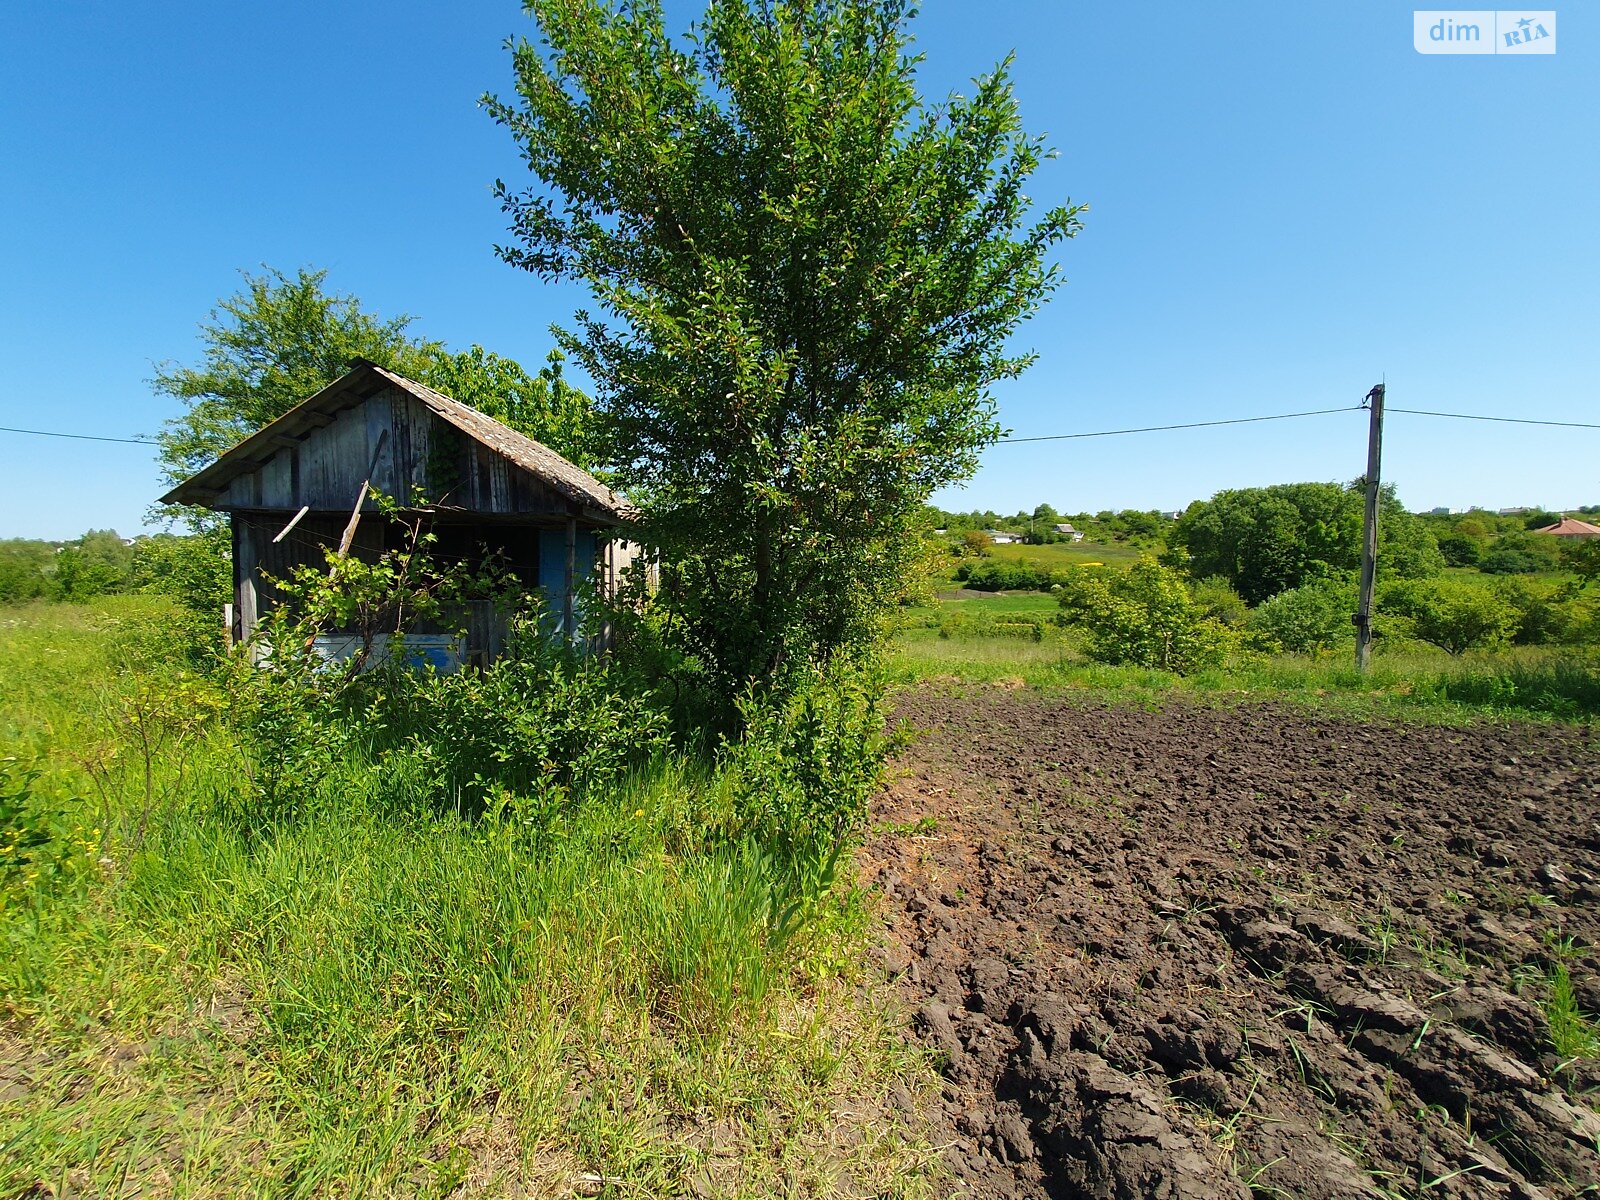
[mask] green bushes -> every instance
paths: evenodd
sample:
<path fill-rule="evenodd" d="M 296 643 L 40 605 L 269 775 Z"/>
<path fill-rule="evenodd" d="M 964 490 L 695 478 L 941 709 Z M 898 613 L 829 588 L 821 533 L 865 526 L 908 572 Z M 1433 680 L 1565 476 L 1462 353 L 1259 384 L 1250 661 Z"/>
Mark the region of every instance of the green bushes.
<path fill-rule="evenodd" d="M 1401 619 L 1391 629 L 1437 646 L 1453 655 L 1474 648 L 1499 645 L 1510 638 L 1518 623 L 1518 615 L 1511 605 L 1489 589 L 1456 579 L 1438 578 L 1426 580 L 1408 580 L 1386 586 L 1381 592 L 1378 606 L 1380 614 Z"/>
<path fill-rule="evenodd" d="M 992 613 L 980 608 L 969 608 L 959 610 L 947 609 L 940 612 L 937 624 L 939 638 L 944 639 L 998 637 L 1040 642 L 1044 640 L 1047 630 L 1054 628 L 1058 623 L 1045 614 L 1030 612 L 1012 612 Z"/>
<path fill-rule="evenodd" d="M 1280 593 L 1268 599 L 1251 612 L 1248 622 L 1249 632 L 1259 645 L 1271 652 L 1312 653 L 1332 647 L 1353 637 L 1351 618 L 1356 606 L 1354 587 L 1346 582 L 1333 579 L 1319 579 Z"/>
<path fill-rule="evenodd" d="M 1437 545 L 1446 565 L 1452 567 L 1468 567 L 1477 566 L 1484 558 L 1484 539 L 1460 532 L 1448 532 L 1437 537 Z"/>
<path fill-rule="evenodd" d="M 1205 502 L 1192 505 L 1175 525 L 1170 538 L 1174 565 L 1187 566 L 1196 577 L 1223 575 L 1252 605 L 1319 577 L 1357 570 L 1362 546 L 1362 488 L 1328 483 L 1300 483 L 1221 491 Z M 1445 565 L 1430 531 L 1400 505 L 1390 487 L 1383 492 L 1379 525 L 1379 566 L 1385 575 L 1422 578 Z"/>
<path fill-rule="evenodd" d="M 1237 628 L 1246 624 L 1250 611 L 1249 606 L 1227 579 L 1220 576 L 1211 576 L 1191 582 L 1190 588 L 1196 602 L 1207 617 L 1213 619 L 1230 628 Z"/>
<path fill-rule="evenodd" d="M 126 596 L 97 609 L 37 605 L 0 621 L 0 691 L 8 701 L 0 754 L 27 744 L 41 771 L 0 757 L 0 1011 L 52 1051 L 33 1090 L 5 1097 L 0 1193 L 23 1192 L 88 1163 L 82 1190 L 107 1194 L 180 1168 L 206 1194 L 269 1193 L 308 1179 L 355 1194 L 408 1193 L 443 1170 L 436 1150 L 511 1128 L 505 1161 L 560 1159 L 664 1195 L 691 1190 L 679 1132 L 713 1120 L 739 1138 L 751 1191 L 776 1194 L 784 1171 L 819 1193 L 840 1165 L 807 1149 L 830 1142 L 842 1096 L 885 1092 L 905 1062 L 890 1030 L 854 991 L 866 913 L 849 888 L 834 886 L 886 751 L 879 672 L 844 659 L 792 682 L 780 704 L 744 700 L 742 729 L 712 754 L 671 742 L 662 694 L 620 661 L 578 656 L 527 631 L 495 667 L 445 676 L 321 663 L 286 640 L 259 666 L 239 657 L 205 687 L 227 698 L 226 713 L 185 741 L 186 769 L 169 752 L 157 764 L 150 810 L 133 734 L 105 724 L 124 704 L 175 679 L 170 602 Z M 161 1151 L 135 1154 L 115 1075 L 97 1075 L 86 1043 L 131 1047 L 131 1071 L 194 1121 L 149 1109 Z M 901 1194 L 903 1136 L 885 1129 L 863 1139 L 849 1169 L 883 1194 Z M 151 1029 L 182 1031 L 146 1056 Z M 66 1112 L 55 1101 L 74 1087 L 87 1099 Z M 226 1010 L 227 1033 L 194 1015 Z"/>
<path fill-rule="evenodd" d="M 1561 551 L 1558 539 L 1527 533 L 1511 533 L 1498 538 L 1478 563 L 1478 569 L 1485 574 L 1513 575 L 1557 571 L 1561 566 Z"/>
<path fill-rule="evenodd" d="M 41 598 L 80 601 L 129 589 L 135 552 L 114 530 L 90 530 L 77 539 L 60 543 L 26 539 L 0 540 L 0 604 Z"/>
<path fill-rule="evenodd" d="M 46 887 L 72 858 L 74 850 L 61 811 L 35 792 L 38 769 L 24 766 L 16 757 L 0 758 L 0 902 Z"/>
<path fill-rule="evenodd" d="M 1088 631 L 1088 655 L 1100 662 L 1150 667 L 1182 674 L 1221 664 L 1238 645 L 1237 634 L 1212 616 L 1195 598 L 1181 573 L 1145 558 L 1124 574 L 1099 573 L 1086 575 L 1071 588 L 1063 589 L 1060 602 L 1070 619 Z"/>
<path fill-rule="evenodd" d="M 1067 573 L 1023 561 L 988 560 L 972 565 L 964 564 L 957 568 L 955 578 L 967 587 L 979 591 L 1033 590 L 1046 591 L 1059 584 L 1067 577 Z"/>
<path fill-rule="evenodd" d="M 841 659 L 826 668 L 811 668 L 807 679 L 779 703 L 763 702 L 749 694 L 739 701 L 744 730 L 736 741 L 725 744 L 724 757 L 731 770 L 740 834 L 755 834 L 765 843 L 787 852 L 802 848 L 812 854 L 819 846 L 829 850 L 858 830 L 865 818 L 868 800 L 877 788 L 890 740 L 884 729 L 882 668 L 877 664 Z"/>

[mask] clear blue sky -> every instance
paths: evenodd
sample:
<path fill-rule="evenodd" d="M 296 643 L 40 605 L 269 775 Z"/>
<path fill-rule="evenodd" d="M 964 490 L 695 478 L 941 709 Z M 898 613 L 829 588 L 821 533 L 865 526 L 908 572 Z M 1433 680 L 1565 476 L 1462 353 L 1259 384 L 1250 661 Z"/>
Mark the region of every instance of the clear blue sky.
<path fill-rule="evenodd" d="M 1031 373 L 997 392 L 1006 425 L 1022 436 L 1351 405 L 1384 376 L 1392 406 L 1599 421 L 1600 329 L 1600 22 L 1593 4 L 1560 9 L 1556 56 L 1420 56 L 1412 49 L 1412 7 L 1391 3 L 1200 5 L 929 1 L 916 25 L 925 93 L 942 94 L 1013 50 L 1025 118 L 1061 151 L 1030 189 L 1039 200 L 1089 202 L 1086 231 L 1062 253 L 1067 283 L 1021 338 L 1041 355 Z M 521 174 L 512 142 L 476 108 L 480 92 L 509 88 L 504 37 L 530 29 L 515 3 L 63 3 L 14 5 L 0 47 L 0 424 L 122 436 L 155 431 L 173 408 L 148 390 L 152 361 L 196 358 L 195 326 L 247 267 L 316 265 L 378 312 L 417 314 L 419 331 L 461 346 L 475 342 L 535 364 L 582 296 L 501 265 L 491 250 L 504 228 L 489 185 Z M 1364 465 L 1365 418 L 1355 413 L 1274 424 L 994 449 L 970 485 L 937 498 L 951 508 L 1179 508 L 1222 487 L 1358 476 Z M 1522 429 L 1392 416 L 1384 471 L 1410 507 L 1600 503 L 1600 431 Z M 0 435 L 0 536 L 71 536 L 92 525 L 134 532 L 159 487 L 146 449 Z"/>

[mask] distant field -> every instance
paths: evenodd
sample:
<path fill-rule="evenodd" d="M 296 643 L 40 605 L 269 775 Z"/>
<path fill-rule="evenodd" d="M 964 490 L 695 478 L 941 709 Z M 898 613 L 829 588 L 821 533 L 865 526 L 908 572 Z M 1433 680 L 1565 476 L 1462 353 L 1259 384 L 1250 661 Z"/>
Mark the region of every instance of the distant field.
<path fill-rule="evenodd" d="M 1040 545 L 1004 544 L 991 547 L 988 557 L 981 559 L 951 557 L 944 568 L 944 578 L 954 582 L 956 571 L 963 565 L 973 566 L 985 561 L 1025 564 L 1049 570 L 1061 570 L 1073 567 L 1104 566 L 1127 567 L 1137 561 L 1145 551 L 1124 545 L 1082 542 L 1077 544 L 1057 543 Z"/>
<path fill-rule="evenodd" d="M 1099 563 L 1107 565 L 1132 564 L 1141 556 L 1141 551 L 1126 545 L 1092 543 L 1087 541 L 1078 543 L 1055 543 L 1040 545 L 1006 544 L 991 547 L 991 553 L 996 559 L 1034 563 L 1054 567 Z"/>
<path fill-rule="evenodd" d="M 1455 655 L 1413 643 L 1401 648 L 1379 648 L 1369 675 L 1355 671 L 1351 645 L 1316 655 L 1242 655 L 1225 666 L 1185 676 L 1134 666 L 1113 666 L 1094 662 L 1086 655 L 1080 630 L 1046 628 L 1039 640 L 995 635 L 1002 626 L 958 625 L 942 636 L 939 614 L 991 612 L 1001 621 L 1046 611 L 1039 608 L 1001 608 L 1006 602 L 1051 601 L 1042 596 L 943 602 L 939 609 L 910 609 L 888 657 L 892 676 L 902 685 L 932 679 L 1023 684 L 1044 691 L 1092 691 L 1109 700 L 1158 705 L 1174 698 L 1281 699 L 1321 709 L 1444 723 L 1469 723 L 1494 716 L 1593 722 L 1600 714 L 1600 675 L 1594 658 L 1568 648 L 1514 647 Z"/>
<path fill-rule="evenodd" d="M 1055 597 L 1047 593 L 1031 591 L 1016 592 L 977 593 L 963 592 L 940 593 L 939 607 L 971 613 L 981 611 L 997 615 L 1030 612 L 1054 613 L 1060 607 Z"/>

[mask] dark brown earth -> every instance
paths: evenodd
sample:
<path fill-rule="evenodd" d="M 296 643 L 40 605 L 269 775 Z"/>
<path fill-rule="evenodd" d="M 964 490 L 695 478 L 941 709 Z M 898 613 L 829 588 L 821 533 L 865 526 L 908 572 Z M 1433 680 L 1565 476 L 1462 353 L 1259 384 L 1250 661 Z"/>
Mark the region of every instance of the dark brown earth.
<path fill-rule="evenodd" d="M 920 733 L 877 810 L 880 831 L 867 849 L 867 878 L 884 893 L 886 971 L 898 981 L 946 1076 L 939 1116 L 950 1166 L 970 1196 L 1193 1200 L 1227 1197 L 1571 1197 L 1600 1185 L 1600 1063 L 1557 1055 L 1543 1005 L 1556 962 L 1566 963 L 1582 1010 L 1600 1009 L 1600 751 L 1588 731 L 1556 726 L 1414 727 L 1318 718 L 1282 706 L 1101 708 L 1037 693 L 989 688 L 908 692 L 898 712 Z"/>

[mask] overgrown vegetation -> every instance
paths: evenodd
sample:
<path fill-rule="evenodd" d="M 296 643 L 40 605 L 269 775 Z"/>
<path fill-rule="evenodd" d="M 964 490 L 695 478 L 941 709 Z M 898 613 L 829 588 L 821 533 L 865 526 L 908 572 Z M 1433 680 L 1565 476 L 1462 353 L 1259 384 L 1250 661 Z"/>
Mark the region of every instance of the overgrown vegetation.
<path fill-rule="evenodd" d="M 309 635 L 343 619 L 331 591 L 308 589 L 257 650 L 269 669 L 234 660 L 197 674 L 172 600 L 146 596 L 14 609 L 4 618 L 0 745 L 0 1002 L 10 1031 L 0 1038 L 0 1068 L 11 1083 L 0 1100 L 0 1191 L 70 1187 L 99 1195 L 134 1186 L 181 1195 L 447 1193 L 460 1183 L 559 1192 L 770 1194 L 793 1182 L 823 1188 L 842 1170 L 885 1195 L 923 1195 L 928 1159 L 886 1094 L 921 1077 L 890 1021 L 855 989 L 868 914 L 838 871 L 882 762 L 880 691 L 859 668 L 815 675 L 776 708 L 750 697 L 742 734 L 710 754 L 673 744 L 666 708 L 649 679 L 546 638 L 530 614 L 509 655 L 485 671 L 443 676 L 403 669 L 399 654 L 368 670 L 322 662 Z M 840 1122 L 860 1130 L 854 1150 L 838 1151 Z"/>

